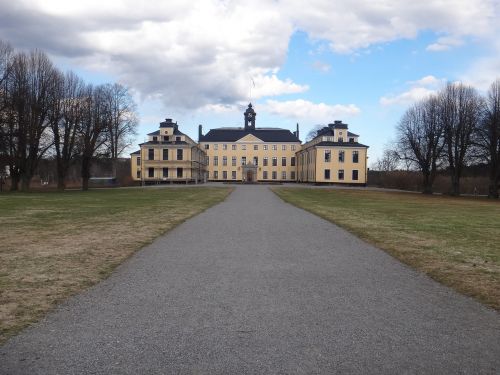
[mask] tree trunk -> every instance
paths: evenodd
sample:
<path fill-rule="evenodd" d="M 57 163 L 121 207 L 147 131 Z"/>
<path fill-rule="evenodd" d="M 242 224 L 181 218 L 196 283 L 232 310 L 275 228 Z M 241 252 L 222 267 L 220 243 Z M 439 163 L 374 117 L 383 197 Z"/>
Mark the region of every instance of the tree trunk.
<path fill-rule="evenodd" d="M 92 159 L 87 156 L 83 156 L 82 161 L 81 178 L 82 176 L 82 190 L 84 191 L 88 190 L 89 186 L 90 170 L 91 164 L 91 160 Z"/>
<path fill-rule="evenodd" d="M 64 160 L 58 160 L 57 165 L 57 189 L 60 191 L 64 191 L 66 187 L 65 182 L 66 175 L 67 171 L 67 165 L 62 161 Z"/>
<path fill-rule="evenodd" d="M 16 174 L 12 174 L 11 172 L 11 178 L 10 191 L 18 191 L 19 189 L 19 176 Z"/>
<path fill-rule="evenodd" d="M 453 173 L 451 177 L 451 195 L 454 196 L 459 196 L 460 194 L 460 176 L 459 176 L 455 173 Z"/>
<path fill-rule="evenodd" d="M 494 199 L 498 199 L 499 197 L 499 173 L 498 168 L 496 165 L 490 164 L 489 179 L 488 198 Z"/>
<path fill-rule="evenodd" d="M 23 174 L 21 180 L 21 191 L 24 192 L 28 192 L 30 189 L 30 185 L 32 177 L 32 176 L 26 173 L 27 174 Z"/>
<path fill-rule="evenodd" d="M 432 185 L 433 187 L 433 180 L 429 172 L 422 172 L 423 174 L 423 189 L 422 193 L 425 194 L 433 194 Z"/>

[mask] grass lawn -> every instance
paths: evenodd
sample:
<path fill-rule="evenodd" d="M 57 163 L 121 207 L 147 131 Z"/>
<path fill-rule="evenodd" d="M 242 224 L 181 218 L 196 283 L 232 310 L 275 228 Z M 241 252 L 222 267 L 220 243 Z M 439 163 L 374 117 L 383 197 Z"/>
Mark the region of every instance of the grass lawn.
<path fill-rule="evenodd" d="M 420 194 L 354 190 L 291 188 L 275 188 L 274 192 L 284 200 L 333 222 L 389 253 L 403 262 L 427 274 L 437 280 L 500 311 L 500 203 L 479 198 L 455 198 L 444 196 L 427 196 Z"/>
<path fill-rule="evenodd" d="M 16 193 L 0 195 L 0 344 L 21 329 L 40 318 L 59 301 L 94 284 L 109 275 L 114 268 L 121 263 L 135 251 L 188 218 L 225 199 L 231 190 L 227 188 L 192 187 L 180 188 L 111 189 L 57 193 Z"/>

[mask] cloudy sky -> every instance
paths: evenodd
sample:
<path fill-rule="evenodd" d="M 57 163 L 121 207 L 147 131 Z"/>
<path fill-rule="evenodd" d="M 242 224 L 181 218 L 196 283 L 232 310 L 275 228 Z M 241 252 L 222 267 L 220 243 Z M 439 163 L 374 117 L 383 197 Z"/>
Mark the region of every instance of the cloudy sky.
<path fill-rule="evenodd" d="M 380 155 L 384 145 L 391 141 L 397 121 L 408 105 L 439 88 L 446 81 L 463 81 L 483 90 L 500 74 L 500 0 L 368 0 L 176 1 L 89 0 L 76 2 L 65 0 L 0 0 L 0 37 L 19 49 L 40 48 L 47 51 L 61 69 L 73 69 L 89 82 L 118 81 L 130 87 L 136 95 L 141 120 L 138 141 L 143 141 L 146 133 L 156 130 L 159 122 L 167 117 L 177 120 L 184 132 L 196 139 L 198 124 L 203 124 L 205 132 L 212 127 L 242 125 L 244 107 L 252 100 L 257 113 L 257 125 L 294 129 L 296 122 L 300 124 L 302 140 L 313 125 L 342 120 L 350 125 L 350 130 L 361 135 L 360 141 L 371 146 L 369 152 L 371 163 Z"/>

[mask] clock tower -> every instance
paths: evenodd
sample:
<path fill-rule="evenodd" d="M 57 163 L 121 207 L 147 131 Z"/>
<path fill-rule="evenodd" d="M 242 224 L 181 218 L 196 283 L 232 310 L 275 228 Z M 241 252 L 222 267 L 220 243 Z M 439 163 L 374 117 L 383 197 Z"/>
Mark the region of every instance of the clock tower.
<path fill-rule="evenodd" d="M 248 106 L 248 107 L 244 113 L 245 125 L 245 129 L 246 131 L 251 130 L 255 130 L 255 120 L 256 114 L 253 108 L 251 102 Z"/>

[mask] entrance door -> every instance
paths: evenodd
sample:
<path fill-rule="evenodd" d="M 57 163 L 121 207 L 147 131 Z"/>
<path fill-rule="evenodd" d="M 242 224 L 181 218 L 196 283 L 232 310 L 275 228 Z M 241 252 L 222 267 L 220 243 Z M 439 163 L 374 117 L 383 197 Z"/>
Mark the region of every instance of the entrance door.
<path fill-rule="evenodd" d="M 253 172 L 252 170 L 248 170 L 247 172 L 246 181 L 249 182 L 253 182 Z"/>

